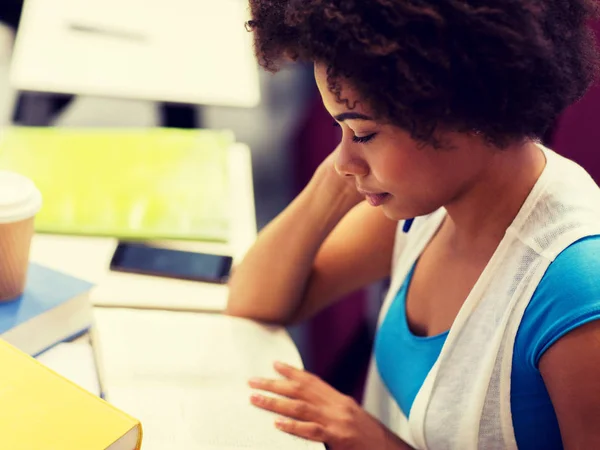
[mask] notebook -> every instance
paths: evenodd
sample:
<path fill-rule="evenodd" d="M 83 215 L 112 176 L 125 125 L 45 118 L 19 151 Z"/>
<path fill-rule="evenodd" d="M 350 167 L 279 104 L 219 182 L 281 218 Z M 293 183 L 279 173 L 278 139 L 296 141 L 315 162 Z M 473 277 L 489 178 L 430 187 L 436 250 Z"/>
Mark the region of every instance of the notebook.
<path fill-rule="evenodd" d="M 15 301 L 0 304 L 0 338 L 31 355 L 36 355 L 58 343 L 68 340 L 88 330 L 92 320 L 92 308 L 89 298 L 89 292 L 94 285 L 85 281 L 31 262 L 28 272 L 26 287 L 23 295 Z"/>
<path fill-rule="evenodd" d="M 100 377 L 107 401 L 139 417 L 144 425 L 144 450 L 183 449 L 224 450 L 324 450 L 323 445 L 297 438 L 277 430 L 274 426 L 275 415 L 250 405 L 251 390 L 246 383 L 252 376 L 277 377 L 272 365 L 276 359 L 301 367 L 302 363 L 294 344 L 283 329 L 263 326 L 250 321 L 221 315 L 144 310 L 96 308 L 92 338 L 101 364 Z"/>
<path fill-rule="evenodd" d="M 188 311 L 221 312 L 227 307 L 228 289 L 226 285 L 213 283 L 207 283 L 134 274 L 110 272 L 94 290 L 91 295 L 91 301 L 96 306 Z"/>
<path fill-rule="evenodd" d="M 233 133 L 226 131 L 162 129 L 158 128 L 131 130 L 12 127 L 0 133 L 0 168 L 19 172 L 33 179 L 44 197 L 44 207 L 36 218 L 36 228 L 38 232 L 117 237 L 123 239 L 181 239 L 227 241 L 229 237 L 228 151 L 234 142 Z"/>
<path fill-rule="evenodd" d="M 14 450 L 30 450 L 34 449 L 57 450 L 140 450 L 142 431 L 139 421 L 115 408 L 96 396 L 77 386 L 46 367 L 34 359 L 0 339 L 0 365 L 2 372 L 0 379 L 0 433 L 3 448 Z"/>

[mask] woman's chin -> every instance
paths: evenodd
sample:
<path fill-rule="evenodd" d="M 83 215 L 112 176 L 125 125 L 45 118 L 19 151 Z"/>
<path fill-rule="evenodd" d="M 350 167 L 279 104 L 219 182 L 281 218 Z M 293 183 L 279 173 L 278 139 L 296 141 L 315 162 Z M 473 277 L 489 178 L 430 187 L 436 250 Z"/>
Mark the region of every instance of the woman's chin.
<path fill-rule="evenodd" d="M 385 204 L 380 207 L 385 216 L 391 220 L 395 221 L 399 221 L 408 219 L 414 216 L 408 216 L 407 211 L 403 211 L 396 207 L 390 204 Z"/>
<path fill-rule="evenodd" d="M 385 216 L 391 220 L 396 221 L 400 221 L 404 220 L 413 219 L 416 217 L 425 216 L 434 212 L 440 208 L 438 207 L 433 208 L 431 207 L 427 208 L 407 207 L 404 205 L 400 206 L 396 204 L 392 201 L 393 202 L 387 202 L 380 207 Z"/>

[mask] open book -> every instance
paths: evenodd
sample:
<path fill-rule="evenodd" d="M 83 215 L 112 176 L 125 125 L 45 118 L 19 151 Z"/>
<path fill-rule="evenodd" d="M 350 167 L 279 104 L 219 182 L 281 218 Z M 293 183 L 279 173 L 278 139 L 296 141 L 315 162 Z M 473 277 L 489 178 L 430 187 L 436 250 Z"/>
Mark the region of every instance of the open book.
<path fill-rule="evenodd" d="M 271 365 L 276 359 L 301 367 L 300 357 L 292 341 L 283 329 L 266 327 L 244 320 L 218 315 L 157 311 L 95 308 L 94 344 L 102 361 L 101 381 L 108 401 L 140 418 L 144 426 L 144 450 L 184 449 L 223 450 L 251 449 L 262 450 L 323 450 L 323 445 L 290 436 L 276 429 L 274 425 L 275 415 L 250 405 L 251 390 L 246 381 L 253 376 L 278 377 Z"/>

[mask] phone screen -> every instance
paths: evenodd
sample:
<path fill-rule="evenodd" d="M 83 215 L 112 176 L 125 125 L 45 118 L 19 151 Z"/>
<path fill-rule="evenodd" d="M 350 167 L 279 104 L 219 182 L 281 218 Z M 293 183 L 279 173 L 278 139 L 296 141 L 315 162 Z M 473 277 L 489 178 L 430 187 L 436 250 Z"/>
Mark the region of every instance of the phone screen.
<path fill-rule="evenodd" d="M 120 243 L 116 250 L 111 263 L 111 270 L 143 274 L 183 279 L 224 283 L 228 279 L 233 258 L 226 256 L 178 251 L 153 247 L 141 244 L 127 243 Z"/>

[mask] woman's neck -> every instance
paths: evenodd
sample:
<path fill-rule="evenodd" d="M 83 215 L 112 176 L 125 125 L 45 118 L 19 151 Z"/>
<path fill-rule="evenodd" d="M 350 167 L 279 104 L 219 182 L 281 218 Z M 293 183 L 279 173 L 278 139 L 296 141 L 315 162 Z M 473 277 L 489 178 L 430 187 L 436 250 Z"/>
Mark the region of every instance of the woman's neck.
<path fill-rule="evenodd" d="M 527 141 L 526 143 L 513 146 L 502 150 L 494 151 L 485 170 L 479 174 L 464 194 L 446 206 L 448 217 L 443 226 L 444 234 L 455 251 L 462 254 L 476 252 L 483 252 L 487 254 L 495 249 L 519 211 L 544 169 L 546 162 L 542 149 L 535 142 Z"/>

